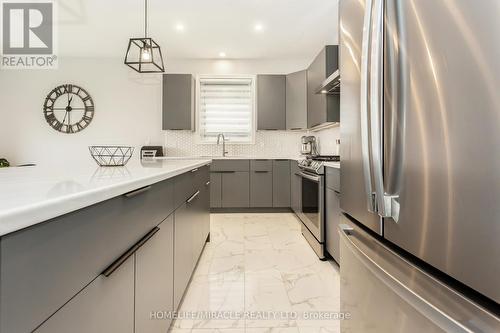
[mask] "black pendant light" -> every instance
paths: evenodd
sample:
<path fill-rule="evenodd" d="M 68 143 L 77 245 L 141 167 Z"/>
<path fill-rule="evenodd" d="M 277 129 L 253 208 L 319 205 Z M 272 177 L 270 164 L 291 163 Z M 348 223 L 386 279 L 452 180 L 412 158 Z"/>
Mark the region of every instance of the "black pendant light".
<path fill-rule="evenodd" d="M 145 0 L 145 33 L 143 38 L 130 38 L 124 63 L 139 73 L 160 73 L 164 72 L 164 66 L 161 48 L 152 38 L 148 37 L 148 5 L 147 0 Z"/>

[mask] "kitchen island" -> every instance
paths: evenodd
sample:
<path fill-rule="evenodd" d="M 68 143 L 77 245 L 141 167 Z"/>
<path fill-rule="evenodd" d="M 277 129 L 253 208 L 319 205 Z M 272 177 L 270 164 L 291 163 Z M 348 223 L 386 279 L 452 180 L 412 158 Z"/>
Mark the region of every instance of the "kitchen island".
<path fill-rule="evenodd" d="M 210 159 L 132 162 L 125 167 L 48 169 L 36 167 L 0 169 L 0 268 L 0 332 L 165 332 L 171 321 L 168 315 L 178 308 L 209 234 Z"/>

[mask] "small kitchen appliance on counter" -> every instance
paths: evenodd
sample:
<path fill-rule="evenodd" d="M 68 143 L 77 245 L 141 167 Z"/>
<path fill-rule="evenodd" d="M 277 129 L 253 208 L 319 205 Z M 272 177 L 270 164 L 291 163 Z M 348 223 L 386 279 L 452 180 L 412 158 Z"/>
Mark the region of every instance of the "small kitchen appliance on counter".
<path fill-rule="evenodd" d="M 318 155 L 316 137 L 314 136 L 302 136 L 301 139 L 301 154 L 303 155 L 314 156 Z"/>
<path fill-rule="evenodd" d="M 141 159 L 147 158 L 162 157 L 164 156 L 163 149 L 163 147 L 161 146 L 143 146 L 141 149 Z"/>
<path fill-rule="evenodd" d="M 296 175 L 301 177 L 301 191 L 300 189 L 301 205 L 297 214 L 302 224 L 302 233 L 319 258 L 325 260 L 325 169 L 324 162 L 339 162 L 341 158 L 337 155 L 330 156 L 322 155 L 310 156 L 299 161 L 298 164 L 300 171 Z"/>

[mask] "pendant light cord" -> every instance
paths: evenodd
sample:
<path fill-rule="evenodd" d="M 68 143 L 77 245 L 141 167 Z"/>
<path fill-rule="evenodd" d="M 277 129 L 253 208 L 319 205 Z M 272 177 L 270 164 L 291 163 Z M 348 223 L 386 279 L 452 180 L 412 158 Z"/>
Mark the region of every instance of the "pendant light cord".
<path fill-rule="evenodd" d="M 145 0 L 145 36 L 147 39 L 148 31 L 148 4 L 147 0 Z"/>

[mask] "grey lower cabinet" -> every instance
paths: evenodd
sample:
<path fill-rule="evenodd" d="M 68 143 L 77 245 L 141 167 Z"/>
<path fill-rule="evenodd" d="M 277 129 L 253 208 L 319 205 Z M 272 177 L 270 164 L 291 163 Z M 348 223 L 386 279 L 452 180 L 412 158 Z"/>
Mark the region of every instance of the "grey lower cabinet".
<path fill-rule="evenodd" d="M 326 245 L 327 252 L 340 264 L 340 243 L 340 237 L 338 231 L 341 217 L 340 202 L 340 169 L 326 167 L 326 187 L 325 191 L 326 215 L 325 221 Z"/>
<path fill-rule="evenodd" d="M 194 266 L 193 260 L 194 256 L 194 250 L 193 246 L 194 238 L 194 215 L 188 203 L 185 203 L 175 211 L 174 218 L 175 223 L 174 232 L 174 281 L 173 300 L 174 308 L 177 309 L 180 304 L 185 290 L 189 283 Z"/>
<path fill-rule="evenodd" d="M 222 173 L 222 208 L 245 208 L 250 207 L 250 181 L 249 172 L 245 171 L 233 171 Z"/>
<path fill-rule="evenodd" d="M 291 197 L 290 188 L 291 184 L 290 169 L 290 160 L 274 160 L 273 163 L 273 207 L 281 208 L 282 207 L 291 207 Z"/>
<path fill-rule="evenodd" d="M 302 178 L 297 175 L 300 171 L 297 161 L 291 161 L 290 164 L 291 176 L 290 174 L 291 182 L 291 207 L 293 211 L 298 215 L 301 211 L 301 194 Z"/>
<path fill-rule="evenodd" d="M 286 130 L 298 130 L 307 129 L 307 69 L 286 75 Z"/>
<path fill-rule="evenodd" d="M 41 332 L 45 333 L 74 332 L 121 332 L 140 333 L 166 332 L 170 324 L 167 319 L 149 320 L 152 312 L 175 311 L 184 293 L 208 235 L 210 226 L 209 203 L 210 186 L 208 168 L 204 166 L 178 176 L 97 204 L 4 236 L 0 237 L 0 332 Z M 181 205 L 175 207 L 174 202 L 182 199 L 173 194 L 175 187 L 178 194 L 189 189 L 194 193 L 186 194 Z"/>
<path fill-rule="evenodd" d="M 162 95 L 162 130 L 194 130 L 195 90 L 195 80 L 192 74 L 163 74 Z"/>
<path fill-rule="evenodd" d="M 250 207 L 260 207 L 264 208 L 273 206 L 273 176 L 272 171 L 262 170 L 256 170 L 250 172 Z"/>
<path fill-rule="evenodd" d="M 37 329 L 33 332 L 40 333 L 58 333 L 73 332 L 71 333 L 108 332 L 134 333 L 134 256 L 132 256 L 109 277 L 99 276 L 75 296 L 57 312 L 46 321 Z M 18 331 L 4 331 L 7 332 L 20 332 Z"/>
<path fill-rule="evenodd" d="M 210 175 L 210 207 L 213 208 L 222 208 L 222 173 L 216 172 L 211 172 Z"/>
<path fill-rule="evenodd" d="M 257 130 L 286 130 L 286 75 L 257 75 Z"/>
<path fill-rule="evenodd" d="M 173 288 L 174 278 L 173 273 L 174 261 L 174 219 L 172 214 L 158 226 L 159 230 L 153 237 L 136 252 L 135 257 L 135 333 L 144 333 L 167 332 L 172 321 L 159 316 L 154 320 L 155 313 L 161 312 L 162 313 L 174 311 L 173 300 Z"/>

